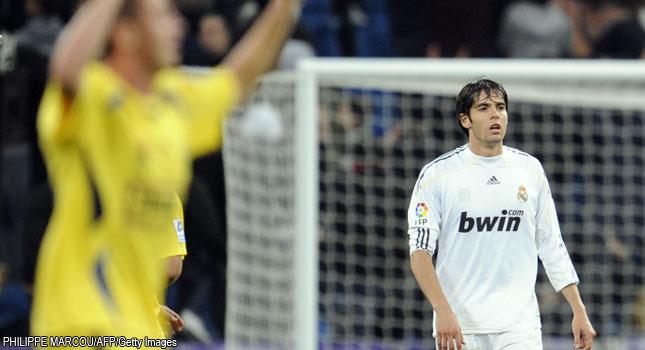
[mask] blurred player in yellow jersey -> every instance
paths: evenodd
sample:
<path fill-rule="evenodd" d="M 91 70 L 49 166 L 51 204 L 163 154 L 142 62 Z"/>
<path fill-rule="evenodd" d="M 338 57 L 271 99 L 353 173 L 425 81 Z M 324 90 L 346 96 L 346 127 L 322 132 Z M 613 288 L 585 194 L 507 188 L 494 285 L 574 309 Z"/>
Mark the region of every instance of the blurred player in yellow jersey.
<path fill-rule="evenodd" d="M 40 109 L 38 123 L 40 141 L 54 194 L 54 210 L 42 245 L 37 269 L 32 320 L 32 333 L 36 335 L 113 335 L 142 336 L 158 334 L 158 319 L 151 310 L 156 307 L 155 293 L 163 289 L 165 265 L 159 259 L 162 242 L 158 237 L 173 211 L 176 193 L 183 196 L 191 176 L 191 159 L 221 147 L 222 120 L 234 105 L 250 92 L 257 77 L 272 67 L 299 14 L 301 0 L 271 0 L 254 25 L 211 76 L 188 78 L 174 66 L 179 62 L 183 23 L 170 0 L 87 0 L 79 9 L 56 44 L 50 64 L 50 76 Z M 103 60 L 97 60 L 104 47 L 109 49 Z"/>

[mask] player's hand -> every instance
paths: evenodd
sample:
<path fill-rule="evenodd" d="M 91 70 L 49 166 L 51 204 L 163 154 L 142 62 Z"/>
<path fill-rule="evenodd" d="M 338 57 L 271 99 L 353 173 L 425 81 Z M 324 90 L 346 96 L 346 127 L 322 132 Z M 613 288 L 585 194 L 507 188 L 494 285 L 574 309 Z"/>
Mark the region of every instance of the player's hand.
<path fill-rule="evenodd" d="M 437 344 L 438 350 L 462 350 L 462 346 L 465 344 L 457 318 L 451 310 L 442 311 L 436 310 L 437 317 L 436 324 Z"/>
<path fill-rule="evenodd" d="M 574 347 L 577 349 L 581 349 L 588 350 L 592 349 L 593 338 L 597 335 L 586 314 L 587 313 L 581 313 L 583 314 L 574 315 L 572 322 L 572 327 L 574 338 Z"/>
<path fill-rule="evenodd" d="M 176 332 L 180 332 L 183 330 L 184 322 L 180 315 L 166 305 L 160 305 L 160 316 L 172 327 L 168 327 L 168 329 L 171 329 L 173 334 Z"/>

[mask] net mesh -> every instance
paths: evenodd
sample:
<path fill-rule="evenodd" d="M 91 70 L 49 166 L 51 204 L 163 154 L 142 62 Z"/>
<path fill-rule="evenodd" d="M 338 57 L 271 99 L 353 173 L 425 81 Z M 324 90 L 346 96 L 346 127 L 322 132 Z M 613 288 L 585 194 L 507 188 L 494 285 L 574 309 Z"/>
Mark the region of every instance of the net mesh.
<path fill-rule="evenodd" d="M 294 217 L 293 126 L 294 106 L 293 83 L 276 78 L 265 80 L 261 88 L 247 105 L 239 110 L 226 126 L 226 141 L 224 147 L 224 156 L 227 197 L 228 248 L 227 285 L 227 305 L 225 334 L 228 348 L 233 349 L 249 348 L 282 349 L 291 347 L 294 334 L 293 300 L 294 296 Z M 249 114 L 250 106 L 256 106 L 263 101 L 270 101 L 278 110 L 283 132 L 271 138 L 265 138 L 251 123 L 255 120 Z"/>
<path fill-rule="evenodd" d="M 403 347 L 433 348 L 431 307 L 422 295 L 409 268 L 406 213 L 411 192 L 420 169 L 432 159 L 467 142 L 454 120 L 454 97 L 464 82 L 321 77 L 317 105 L 320 132 L 319 297 L 320 341 L 330 348 L 352 344 L 350 348 L 361 348 L 379 344 L 396 348 Z M 596 331 L 603 335 L 631 336 L 643 334 L 643 310 L 638 298 L 643 296 L 645 137 L 644 87 L 635 83 L 595 86 L 572 82 L 510 82 L 504 82 L 509 95 L 509 129 L 505 143 L 540 158 L 550 180 L 564 239 L 581 280 L 581 293 Z M 286 133 L 280 140 L 270 142 L 241 137 L 239 117 L 228 123 L 225 148 L 229 225 L 228 305 L 226 334 L 227 344 L 289 348 L 297 334 L 293 333 L 294 261 L 294 178 L 293 158 L 294 84 L 287 79 L 265 79 L 253 101 L 267 101 L 281 111 Z M 565 299 L 553 291 L 540 266 L 537 288 L 545 336 L 569 336 L 571 315 Z"/>

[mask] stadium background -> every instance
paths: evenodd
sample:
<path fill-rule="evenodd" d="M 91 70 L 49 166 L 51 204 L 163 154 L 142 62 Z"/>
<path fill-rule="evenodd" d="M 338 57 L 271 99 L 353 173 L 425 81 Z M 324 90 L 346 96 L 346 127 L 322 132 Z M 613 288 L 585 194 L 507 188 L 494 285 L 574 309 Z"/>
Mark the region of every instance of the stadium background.
<path fill-rule="evenodd" d="M 488 58 L 642 58 L 644 35 L 627 20 L 620 30 L 606 30 L 622 20 L 598 10 L 585 18 L 593 34 L 587 43 L 592 50 L 582 50 L 571 39 L 581 12 L 571 4 L 593 7 L 604 3 L 600 0 L 516 1 L 509 0 L 463 1 L 308 0 L 300 22 L 279 63 L 279 69 L 291 70 L 299 57 L 435 57 Z M 541 113 L 537 107 L 519 106 L 531 111 L 510 128 L 509 142 L 516 146 L 544 143 L 571 152 L 553 158 L 537 149 L 526 149 L 545 162 L 558 208 L 571 208 L 567 212 L 585 211 L 585 203 L 594 203 L 593 223 L 581 215 L 560 216 L 563 232 L 576 267 L 581 271 L 583 300 L 610 312 L 589 312 L 601 336 L 642 337 L 645 331 L 645 313 L 643 303 L 643 217 L 645 212 L 643 182 L 643 155 L 638 152 L 629 158 L 614 154 L 601 157 L 603 145 L 611 143 L 629 144 L 643 150 L 643 110 L 609 118 L 581 113 Z M 0 286 L 0 335 L 26 335 L 30 287 L 38 244 L 51 208 L 51 195 L 35 140 L 35 112 L 44 82 L 46 62 L 52 43 L 77 4 L 72 0 L 37 1 L 3 0 L 0 4 L 0 27 L 2 34 L 0 95 L 2 139 L 1 177 Z M 218 154 L 197 160 L 186 213 L 190 256 L 181 279 L 169 292 L 169 303 L 187 319 L 187 330 L 178 337 L 198 343 L 218 344 L 223 337 L 226 273 L 226 223 L 222 157 Z M 217 63 L 244 31 L 266 1 L 202 0 L 178 0 L 189 30 L 184 47 L 184 65 L 212 65 Z M 373 192 L 361 187 L 360 175 L 368 171 L 392 174 L 403 183 L 389 198 L 363 198 L 370 201 L 391 201 L 388 205 L 400 211 L 407 207 L 408 183 L 424 162 L 457 145 L 459 131 L 451 122 L 418 127 L 414 130 L 431 130 L 428 135 L 442 142 L 414 145 L 415 163 L 404 169 L 382 169 L 365 161 L 366 149 L 377 155 L 384 152 L 375 148 L 376 140 L 393 135 L 392 120 L 382 119 L 372 123 L 370 133 L 362 135 L 353 147 L 352 180 L 332 179 L 330 183 L 369 196 Z M 347 209 L 331 207 L 338 204 L 321 196 L 321 210 L 344 236 L 361 242 L 368 235 L 379 239 L 387 233 L 337 223 Z M 595 162 L 613 184 L 631 183 L 637 186 L 628 195 L 608 195 L 602 188 L 605 180 L 563 170 L 573 162 Z M 545 336 L 556 338 L 568 335 L 569 320 L 557 312 L 563 300 L 541 299 Z M 545 122 L 545 117 L 552 126 L 562 124 L 561 118 L 572 118 L 571 134 L 548 135 L 552 128 L 526 134 L 526 130 Z M 396 322 L 370 331 L 377 337 L 404 337 Z M 634 9 L 643 22 L 643 8 L 638 12 L 638 2 L 608 1 L 621 10 Z M 407 274 L 406 251 L 396 251 L 399 274 Z M 350 108 L 359 120 L 367 110 L 351 101 L 337 108 Z M 349 267 L 321 263 L 321 272 L 341 273 Z M 332 248 L 334 241 L 322 241 L 321 251 Z M 336 315 L 352 313 L 339 303 Z M 396 213 L 400 226 L 405 225 L 404 213 Z M 331 148 L 322 150 L 323 167 Z M 381 117 L 383 105 L 370 112 Z M 428 113 L 437 116 L 449 114 L 450 110 Z M 612 172 L 630 165 L 631 172 Z M 606 269 L 596 273 L 589 270 L 601 265 Z M 541 275 L 538 288 L 548 287 Z M 321 324 L 321 333 L 329 332 L 328 325 Z M 321 294 L 331 287 L 321 283 Z M 593 139 L 593 148 L 583 141 Z M 450 105 L 449 99 L 436 105 Z M 404 152 L 394 146 L 392 153 Z M 428 115 L 413 111 L 412 116 Z M 616 41 L 625 45 L 606 45 Z M 372 209 L 384 213 L 385 207 Z M 587 246 L 603 248 L 590 251 Z M 393 96 L 402 101 L 406 96 Z"/>

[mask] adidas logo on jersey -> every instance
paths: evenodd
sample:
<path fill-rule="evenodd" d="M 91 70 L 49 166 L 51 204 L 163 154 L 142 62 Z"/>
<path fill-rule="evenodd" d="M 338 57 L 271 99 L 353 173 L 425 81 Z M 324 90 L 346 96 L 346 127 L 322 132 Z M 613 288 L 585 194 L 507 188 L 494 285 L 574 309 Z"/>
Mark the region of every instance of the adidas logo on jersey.
<path fill-rule="evenodd" d="M 524 211 L 522 210 L 502 210 L 502 216 L 469 217 L 467 212 L 461 212 L 458 231 L 464 233 L 471 232 L 474 228 L 478 232 L 505 231 L 506 232 L 516 232 L 519 228 Z"/>
<path fill-rule="evenodd" d="M 493 176 L 488 180 L 487 185 L 493 185 L 500 184 L 499 180 L 494 176 Z"/>

